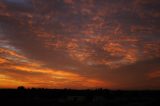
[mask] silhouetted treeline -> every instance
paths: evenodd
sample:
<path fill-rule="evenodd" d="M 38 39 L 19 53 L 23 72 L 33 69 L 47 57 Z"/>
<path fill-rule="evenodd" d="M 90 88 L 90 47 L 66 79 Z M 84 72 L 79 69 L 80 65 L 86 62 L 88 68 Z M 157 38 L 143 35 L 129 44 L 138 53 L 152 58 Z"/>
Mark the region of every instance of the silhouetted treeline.
<path fill-rule="evenodd" d="M 160 91 L 153 91 L 149 90 L 139 91 L 129 91 L 117 90 L 99 89 L 89 90 L 91 89 L 83 90 L 63 89 L 42 89 L 44 88 L 34 89 L 36 88 L 27 89 L 22 86 L 17 88 L 19 89 L 0 89 L 0 100 L 1 106 L 6 106 L 10 105 L 19 106 L 160 106 Z"/>

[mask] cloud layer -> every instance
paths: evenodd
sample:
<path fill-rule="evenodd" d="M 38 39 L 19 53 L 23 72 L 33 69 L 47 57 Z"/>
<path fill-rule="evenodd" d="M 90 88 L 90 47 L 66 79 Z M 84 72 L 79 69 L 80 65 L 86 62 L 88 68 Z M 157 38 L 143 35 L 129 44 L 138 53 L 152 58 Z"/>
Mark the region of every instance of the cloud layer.
<path fill-rule="evenodd" d="M 0 3 L 0 76 L 0 82 L 4 82 L 0 87 L 7 87 L 7 83 L 13 82 L 11 88 L 20 85 L 44 87 L 57 87 L 61 88 L 66 87 L 77 88 L 100 87 L 131 89 L 149 89 L 160 88 L 159 84 L 160 60 L 160 40 L 159 21 L 160 15 L 159 11 L 160 9 L 158 0 L 129 0 L 83 0 L 9 0 L 1 0 Z"/>

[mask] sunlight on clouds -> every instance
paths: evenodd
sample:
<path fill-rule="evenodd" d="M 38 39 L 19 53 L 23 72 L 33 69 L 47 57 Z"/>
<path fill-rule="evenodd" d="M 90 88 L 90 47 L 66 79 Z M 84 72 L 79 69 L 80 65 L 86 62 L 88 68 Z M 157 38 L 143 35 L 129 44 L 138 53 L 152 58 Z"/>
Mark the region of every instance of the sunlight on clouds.
<path fill-rule="evenodd" d="M 86 87 L 105 86 L 110 87 L 114 83 L 119 83 L 119 85 L 125 82 L 127 83 L 122 86 L 127 86 L 132 85 L 133 88 L 137 83 L 132 84 L 132 82 L 137 81 L 139 85 L 145 79 L 143 75 L 146 73 L 145 65 L 149 62 L 154 63 L 150 67 L 159 66 L 160 50 L 159 24 L 158 23 L 160 14 L 157 6 L 158 0 L 112 0 L 48 0 L 47 2 L 44 0 L 1 0 L 0 3 L 0 74 L 5 75 L 0 77 L 4 79 L 7 75 L 6 82 L 7 83 L 14 81 L 17 86 L 19 81 L 23 85 L 38 87 L 82 87 L 80 88 Z M 159 76 L 159 72 L 154 72 L 149 74 L 149 76 L 154 78 Z M 138 75 L 142 77 L 139 82 Z M 107 81 L 113 82 L 111 84 Z"/>
<path fill-rule="evenodd" d="M 10 57 L 21 58 L 21 59 L 25 59 L 25 57 L 17 53 L 16 52 L 16 51 L 9 50 L 5 48 L 0 48 L 0 52 L 2 55 L 6 55 L 6 58 L 8 54 Z"/>
<path fill-rule="evenodd" d="M 121 44 L 117 43 L 116 43 L 110 42 L 112 43 L 107 44 L 104 46 L 104 50 L 110 53 L 110 55 L 115 56 L 120 56 L 124 55 L 124 54 L 126 51 Z"/>
<path fill-rule="evenodd" d="M 114 58 L 118 58 L 117 59 L 113 59 L 113 61 L 111 58 L 111 60 L 107 62 L 108 61 L 104 61 L 104 63 L 109 65 L 110 66 L 114 68 L 114 66 L 116 66 L 115 68 L 118 68 L 120 66 L 126 65 L 128 64 L 135 63 L 139 58 L 137 54 L 138 50 L 134 48 L 126 48 L 127 45 L 122 45 L 121 43 L 115 42 L 112 42 L 105 44 L 103 48 L 106 53 L 110 55 Z"/>
<path fill-rule="evenodd" d="M 160 78 L 160 71 L 152 71 L 154 72 L 150 72 L 148 75 L 148 77 L 152 79 L 153 78 Z"/>
<path fill-rule="evenodd" d="M 1 54 L 0 56 L 4 58 L 0 58 L 0 64 L 4 64 L 0 68 L 4 72 L 0 72 L 0 82 L 4 82 L 2 83 L 0 83 L 0 87 L 10 87 L 16 87 L 20 85 L 23 85 L 27 87 L 44 87 L 54 88 L 52 87 L 61 88 L 68 87 L 79 88 L 83 87 L 87 88 L 94 87 L 106 87 L 111 86 L 111 83 L 95 79 L 82 76 L 80 74 L 68 72 L 64 70 L 55 70 L 47 68 L 46 69 L 42 63 L 33 61 L 22 55 L 17 53 L 18 52 L 10 50 L 3 48 L 1 48 Z M 5 72 L 5 70 L 11 70 L 9 71 L 16 70 L 16 72 Z M 30 74 L 30 78 L 29 76 L 24 76 L 26 75 L 22 73 L 26 73 Z M 14 57 L 9 59 L 8 58 L 8 57 Z M 23 60 L 25 61 L 21 61 L 21 59 Z"/>
<path fill-rule="evenodd" d="M 6 59 L 0 58 L 0 64 L 6 63 L 8 61 Z"/>
<path fill-rule="evenodd" d="M 0 88 L 14 88 L 18 86 L 19 85 L 24 85 L 25 83 L 26 82 L 18 81 L 15 79 L 13 79 L 6 75 L 0 74 Z"/>
<path fill-rule="evenodd" d="M 69 86 L 70 84 L 70 83 L 74 82 L 74 83 L 79 83 L 79 84 L 84 86 L 87 87 L 95 87 L 93 86 L 102 87 L 100 86 L 106 87 L 111 85 L 111 83 L 107 84 L 107 83 L 102 81 L 90 78 L 87 78 L 77 74 L 72 73 L 59 70 L 55 70 L 43 68 L 33 68 L 35 67 L 30 68 L 23 66 L 14 66 L 9 68 L 21 71 L 30 72 L 32 73 L 33 72 L 41 73 L 45 75 L 43 76 L 47 75 L 48 77 L 48 83 L 49 82 L 51 81 L 52 83 L 49 83 L 49 86 L 50 84 L 51 86 L 54 81 L 54 83 L 58 84 L 56 85 L 58 88 L 59 83 L 58 79 L 59 80 L 63 81 L 60 83 L 64 84 L 63 83 L 65 84 L 66 82 Z M 41 79 L 41 80 L 38 78 L 38 80 L 34 82 L 37 82 L 38 84 L 39 81 L 47 80 L 47 79 Z M 36 76 L 35 78 L 36 80 L 36 77 L 39 77 L 39 76 Z M 77 86 L 78 88 L 78 85 L 76 84 Z M 55 86 L 54 84 L 53 86 Z"/>
<path fill-rule="evenodd" d="M 4 75 L 1 75 L 0 73 L 0 78 L 1 80 L 6 79 L 8 79 L 8 76 Z"/>

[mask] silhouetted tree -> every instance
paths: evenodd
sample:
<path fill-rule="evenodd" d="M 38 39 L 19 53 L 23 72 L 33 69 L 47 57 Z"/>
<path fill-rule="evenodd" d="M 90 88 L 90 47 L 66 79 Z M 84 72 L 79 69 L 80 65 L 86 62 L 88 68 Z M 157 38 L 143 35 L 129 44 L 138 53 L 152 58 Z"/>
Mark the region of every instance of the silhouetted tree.
<path fill-rule="evenodd" d="M 20 86 L 16 89 L 18 90 L 22 90 L 20 91 L 25 90 L 25 87 L 24 86 Z"/>

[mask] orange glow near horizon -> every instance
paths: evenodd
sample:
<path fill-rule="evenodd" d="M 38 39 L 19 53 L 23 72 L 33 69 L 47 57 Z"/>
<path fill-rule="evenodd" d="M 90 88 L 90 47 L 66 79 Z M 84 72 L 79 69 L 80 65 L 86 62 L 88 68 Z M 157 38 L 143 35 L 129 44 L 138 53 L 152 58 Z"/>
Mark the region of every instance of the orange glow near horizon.
<path fill-rule="evenodd" d="M 10 70 L 11 72 L 7 72 L 0 73 L 0 88 L 15 88 L 18 86 L 22 85 L 26 87 L 37 87 L 56 88 L 63 88 L 67 87 L 76 88 L 80 88 L 84 87 L 84 88 L 103 87 L 107 87 L 111 86 L 111 83 L 107 83 L 100 80 L 85 77 L 75 73 L 64 71 L 66 70 L 55 70 L 47 68 L 43 68 L 42 64 L 36 63 L 35 63 L 32 61 L 25 63 L 26 62 L 17 61 L 16 57 L 17 58 L 22 59 L 27 59 L 25 56 L 17 55 L 17 53 L 10 50 L 10 52 L 8 49 L 8 51 L 4 53 L 5 55 L 6 53 L 7 57 L 13 56 L 14 57 L 12 60 L 8 60 L 8 62 L 5 58 L 0 58 L 1 70 Z M 27 75 L 27 73 L 30 75 L 26 76 L 25 77 L 25 72 Z M 12 70 L 16 70 L 16 72 L 12 72 L 12 71 Z M 4 65 L 6 61 L 7 61 L 6 65 Z M 28 60 L 27 60 L 25 61 L 30 61 Z"/>

